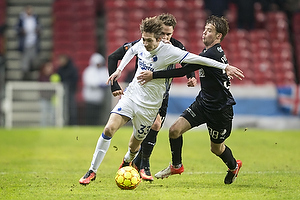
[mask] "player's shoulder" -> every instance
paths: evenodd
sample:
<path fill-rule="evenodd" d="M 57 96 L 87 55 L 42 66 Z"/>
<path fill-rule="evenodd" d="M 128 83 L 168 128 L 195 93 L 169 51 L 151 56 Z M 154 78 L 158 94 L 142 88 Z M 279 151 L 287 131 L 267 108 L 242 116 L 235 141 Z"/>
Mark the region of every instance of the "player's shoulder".
<path fill-rule="evenodd" d="M 172 44 L 172 45 L 181 49 L 185 50 L 185 48 L 183 44 L 178 40 L 172 37 L 171 37 L 170 41 Z"/>
<path fill-rule="evenodd" d="M 208 57 L 215 58 L 222 57 L 224 54 L 224 52 L 219 42 L 218 44 L 216 44 L 212 47 L 208 49 L 203 51 L 203 55 Z"/>
<path fill-rule="evenodd" d="M 224 52 L 222 48 L 220 43 L 217 44 L 212 47 L 212 49 L 213 51 L 218 54 L 224 54 Z"/>
<path fill-rule="evenodd" d="M 161 42 L 161 45 L 159 45 L 159 51 L 162 52 L 164 53 L 162 54 L 173 54 L 171 53 L 176 52 L 181 51 L 181 49 L 173 45 L 173 44 Z"/>
<path fill-rule="evenodd" d="M 126 51 L 134 45 L 140 41 L 140 39 L 138 40 L 134 40 L 136 41 L 126 43 L 123 45 L 123 49 Z"/>

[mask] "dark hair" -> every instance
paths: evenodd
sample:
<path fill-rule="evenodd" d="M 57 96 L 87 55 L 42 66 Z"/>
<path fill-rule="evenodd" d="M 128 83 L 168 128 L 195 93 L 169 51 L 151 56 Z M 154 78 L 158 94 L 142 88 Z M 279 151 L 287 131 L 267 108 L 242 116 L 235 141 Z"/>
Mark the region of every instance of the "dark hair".
<path fill-rule="evenodd" d="M 160 15 L 159 14 L 158 19 L 162 21 L 164 25 L 168 26 L 172 26 L 174 30 L 177 23 L 176 19 L 172 14 L 166 13 L 164 13 Z"/>
<path fill-rule="evenodd" d="M 154 37 L 157 39 L 161 37 L 162 33 L 162 21 L 157 19 L 157 17 L 149 17 L 142 20 L 141 26 L 140 24 L 140 29 L 141 33 L 145 32 L 150 33 L 154 33 Z"/>
<path fill-rule="evenodd" d="M 212 15 L 211 16 L 210 15 L 206 21 L 206 24 L 212 24 L 215 28 L 217 33 L 221 33 L 222 34 L 221 41 L 224 39 L 229 30 L 229 27 L 228 22 L 226 18 L 222 16 L 223 17 L 219 17 Z"/>

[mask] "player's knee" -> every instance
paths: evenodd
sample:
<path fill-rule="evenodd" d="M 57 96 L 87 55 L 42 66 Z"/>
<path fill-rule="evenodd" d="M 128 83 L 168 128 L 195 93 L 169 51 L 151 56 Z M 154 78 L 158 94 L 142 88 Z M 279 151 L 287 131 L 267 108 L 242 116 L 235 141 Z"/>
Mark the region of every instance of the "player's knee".
<path fill-rule="evenodd" d="M 155 131 L 159 131 L 161 127 L 161 123 L 156 120 L 153 124 L 151 128 L 151 129 Z"/>
<path fill-rule="evenodd" d="M 175 126 L 171 126 L 169 129 L 169 138 L 175 139 L 179 137 L 180 136 L 180 132 Z"/>
<path fill-rule="evenodd" d="M 106 125 L 104 129 L 104 134 L 109 137 L 113 137 L 113 136 L 115 132 L 116 131 L 114 127 L 107 125 Z"/>

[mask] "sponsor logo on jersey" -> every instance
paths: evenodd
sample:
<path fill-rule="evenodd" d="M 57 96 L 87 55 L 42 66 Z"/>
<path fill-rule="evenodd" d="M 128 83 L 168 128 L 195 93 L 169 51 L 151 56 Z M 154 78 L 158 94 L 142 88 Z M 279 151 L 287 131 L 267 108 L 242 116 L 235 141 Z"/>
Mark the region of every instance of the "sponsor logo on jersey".
<path fill-rule="evenodd" d="M 148 70 L 153 72 L 155 70 L 151 67 L 152 65 L 151 63 L 148 67 L 146 63 L 139 58 L 138 63 L 138 64 L 141 68 L 143 70 Z"/>
<path fill-rule="evenodd" d="M 121 111 L 123 109 L 120 107 L 116 110 Z"/>
<path fill-rule="evenodd" d="M 217 47 L 217 49 L 219 52 L 223 52 L 223 49 L 221 47 Z"/>

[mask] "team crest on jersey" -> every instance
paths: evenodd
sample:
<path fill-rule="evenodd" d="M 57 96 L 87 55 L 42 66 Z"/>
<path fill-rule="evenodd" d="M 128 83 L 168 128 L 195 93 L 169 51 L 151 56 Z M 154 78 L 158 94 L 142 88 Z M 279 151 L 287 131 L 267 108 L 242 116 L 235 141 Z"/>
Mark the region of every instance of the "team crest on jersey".
<path fill-rule="evenodd" d="M 219 52 L 223 52 L 223 49 L 221 47 L 217 47 L 217 49 Z"/>
<path fill-rule="evenodd" d="M 152 58 L 152 61 L 155 62 L 158 60 L 157 54 L 156 56 L 155 54 Z"/>
<path fill-rule="evenodd" d="M 205 77 L 205 72 L 203 68 L 200 68 L 199 71 L 199 77 Z"/>

